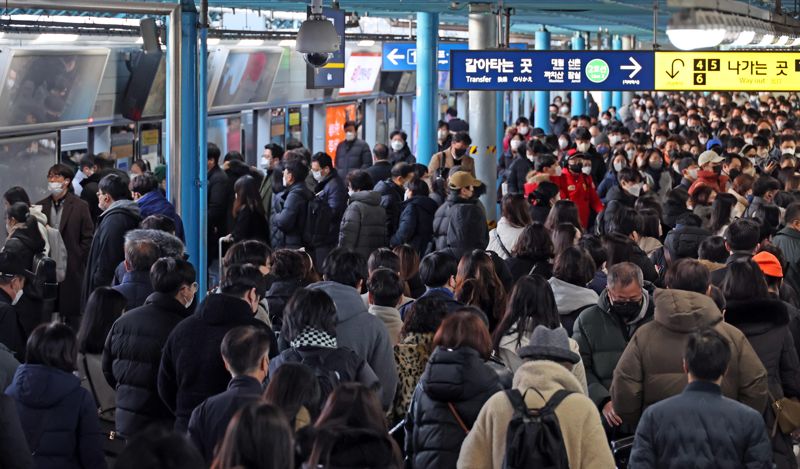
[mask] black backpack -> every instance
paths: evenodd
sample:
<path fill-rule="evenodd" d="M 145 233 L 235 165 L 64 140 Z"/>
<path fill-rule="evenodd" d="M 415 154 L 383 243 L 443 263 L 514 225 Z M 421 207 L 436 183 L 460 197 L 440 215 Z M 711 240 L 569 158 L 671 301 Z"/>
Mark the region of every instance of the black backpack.
<path fill-rule="evenodd" d="M 34 256 L 31 271 L 33 275 L 29 292 L 33 297 L 42 300 L 54 300 L 57 296 L 58 291 L 57 272 L 57 266 L 55 260 L 46 256 L 42 251 Z"/>
<path fill-rule="evenodd" d="M 333 217 L 333 212 L 327 202 L 318 197 L 313 197 L 308 203 L 304 228 L 302 234 L 302 241 L 305 248 L 312 249 L 325 245 L 330 238 L 331 228 Z"/>
<path fill-rule="evenodd" d="M 529 409 L 525 403 L 523 395 L 516 389 L 504 391 L 513 407 L 513 416 L 508 426 L 506 442 L 506 451 L 502 465 L 502 469 L 521 469 L 526 468 L 549 469 L 569 469 L 569 463 L 558 420 L 555 414 L 555 410 L 562 400 L 573 392 L 559 389 L 541 409 Z"/>
<path fill-rule="evenodd" d="M 286 362 L 300 363 L 310 368 L 314 373 L 320 388 L 320 404 L 324 405 L 328 397 L 340 383 L 356 381 L 357 369 L 350 357 L 347 350 L 335 349 L 316 350 L 310 353 L 301 353 L 293 346 L 284 357 Z"/>

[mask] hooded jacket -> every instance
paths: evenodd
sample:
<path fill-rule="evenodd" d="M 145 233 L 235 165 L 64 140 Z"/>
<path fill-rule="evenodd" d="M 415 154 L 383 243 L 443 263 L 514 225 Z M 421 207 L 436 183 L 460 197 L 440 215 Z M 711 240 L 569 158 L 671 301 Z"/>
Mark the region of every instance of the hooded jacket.
<path fill-rule="evenodd" d="M 105 469 L 106 464 L 103 452 L 103 441 L 94 400 L 89 392 L 80 386 L 80 379 L 73 374 L 46 366 L 24 364 L 19 367 L 12 383 L 6 390 L 6 394 L 14 398 L 27 443 L 32 454 L 36 469 Z"/>
<path fill-rule="evenodd" d="M 13 231 L 6 241 L 3 252 L 13 252 L 22 263 L 26 270 L 33 271 L 33 265 L 34 255 L 45 252 L 45 243 L 38 229 L 39 223 L 32 220 L 30 225 L 24 222 L 15 227 Z"/>
<path fill-rule="evenodd" d="M 731 348 L 731 360 L 722 384 L 722 393 L 763 413 L 767 400 L 767 373 L 760 360 L 744 335 L 733 326 L 722 321 L 722 315 L 710 297 L 699 293 L 679 290 L 656 290 L 654 297 L 655 307 L 654 320 L 639 328 L 625 349 L 614 371 L 611 393 L 615 411 L 626 424 L 635 425 L 643 412 L 648 406 L 680 393 L 687 383 L 686 375 L 683 370 L 683 353 L 687 336 L 700 327 L 713 327 L 728 340 Z"/>
<path fill-rule="evenodd" d="M 81 300 L 81 306 L 84 307 L 89 296 L 98 286 L 111 286 L 116 267 L 124 258 L 124 236 L 130 230 L 137 228 L 141 220 L 139 206 L 133 200 L 120 200 L 115 202 L 99 216 L 97 229 L 95 233 L 87 259 L 86 275 L 84 277 Z"/>
<path fill-rule="evenodd" d="M 446 202 L 438 208 L 435 214 L 433 226 L 436 250 L 451 249 L 458 259 L 466 252 L 476 249 L 485 249 L 489 241 L 485 212 L 475 197 L 468 200 L 460 197 L 457 191 L 452 191 L 448 196 Z"/>
<path fill-rule="evenodd" d="M 149 271 L 131 271 L 125 273 L 120 284 L 112 287 L 117 291 L 123 294 L 127 300 L 125 311 L 129 311 L 143 305 L 153 290 Z"/>
<path fill-rule="evenodd" d="M 103 353 L 103 371 L 107 382 L 116 389 L 116 429 L 123 436 L 133 436 L 151 423 L 165 423 L 171 427 L 175 419 L 172 412 L 165 406 L 158 395 L 157 380 L 162 350 L 170 334 L 176 325 L 189 315 L 190 310 L 170 295 L 157 292 L 150 295 L 143 306 L 128 311 L 114 323 L 107 337 Z"/>
<path fill-rule="evenodd" d="M 366 259 L 376 249 L 387 246 L 386 211 L 380 204 L 382 196 L 376 191 L 360 191 L 352 194 L 347 208 L 344 213 L 340 228 L 339 241 L 339 246 L 348 248 L 360 254 Z"/>
<path fill-rule="evenodd" d="M 331 209 L 332 214 L 328 242 L 329 246 L 334 246 L 338 242 L 340 225 L 348 200 L 347 187 L 336 169 L 332 168 L 328 176 L 321 181 L 315 186 L 314 191 L 317 197 L 326 202 Z"/>
<path fill-rule="evenodd" d="M 176 211 L 174 206 L 162 195 L 160 191 L 156 189 L 143 195 L 136 202 L 140 209 L 140 214 L 142 219 L 146 218 L 151 215 L 160 214 L 172 219 L 175 224 L 175 235 L 183 241 L 185 240 L 182 220 Z"/>
<path fill-rule="evenodd" d="M 380 204 L 385 210 L 386 229 L 388 235 L 395 233 L 398 227 L 401 213 L 401 205 L 404 200 L 405 190 L 403 186 L 399 186 L 392 181 L 391 174 L 388 178 L 381 180 L 375 184 L 374 191 L 381 195 Z"/>
<path fill-rule="evenodd" d="M 306 187 L 303 181 L 294 184 L 279 194 L 274 195 L 272 199 L 273 203 L 271 218 L 270 222 L 272 246 L 276 249 L 282 248 L 295 249 L 302 247 L 303 243 L 302 239 L 303 231 L 306 227 L 306 214 L 308 203 L 313 197 L 313 193 Z"/>
<path fill-rule="evenodd" d="M 242 299 L 222 294 L 212 294 L 201 303 L 194 314 L 181 321 L 171 332 L 164 347 L 157 382 L 159 395 L 165 404 L 176 417 L 175 429 L 180 431 L 186 430 L 192 410 L 207 398 L 226 390 L 230 377 L 224 366 L 219 350 L 223 338 L 230 330 L 240 326 L 253 326 L 264 329 L 272 338 L 270 346 L 270 356 L 275 356 L 278 348 L 271 329 L 264 323 L 255 318 L 250 306 Z"/>
<path fill-rule="evenodd" d="M 400 207 L 401 212 L 397 230 L 391 236 L 390 243 L 392 247 L 403 244 L 407 244 L 411 246 L 423 257 L 433 249 L 433 227 L 434 217 L 438 208 L 436 202 L 428 196 L 415 196 L 403 202 Z"/>
<path fill-rule="evenodd" d="M 528 409 L 539 409 L 559 390 L 572 391 L 555 410 L 571 469 L 613 469 L 615 465 L 597 409 L 589 398 L 582 393 L 580 384 L 566 367 L 551 361 L 537 360 L 524 363 L 514 376 L 513 387 L 522 393 Z M 474 425 L 462 445 L 457 465 L 458 469 L 502 469 L 506 449 L 507 429 L 513 415 L 513 408 L 505 393 L 500 392 L 493 395 L 482 408 Z"/>
<path fill-rule="evenodd" d="M 694 258 L 698 258 L 699 245 L 707 238 L 713 236 L 710 232 L 698 226 L 684 225 L 680 225 L 667 233 L 664 242 L 664 246 L 669 252 L 671 259 L 675 260 L 688 257 Z"/>
<path fill-rule="evenodd" d="M 381 386 L 381 399 L 384 409 L 389 409 L 396 391 L 398 378 L 392 350 L 392 343 L 386 328 L 381 320 L 369 313 L 357 290 L 350 286 L 330 281 L 324 281 L 309 285 L 308 288 L 322 290 L 331 297 L 335 304 L 337 312 L 336 337 L 338 346 L 348 348 L 352 350 L 368 363 L 379 379 Z"/>
<path fill-rule="evenodd" d="M 580 312 L 587 308 L 597 304 L 599 297 L 595 291 L 588 288 L 578 286 L 559 279 L 555 277 L 551 277 L 548 281 L 553 292 L 562 324 L 571 336 L 574 322 Z"/>
<path fill-rule="evenodd" d="M 652 296 L 653 285 L 647 284 L 642 292 L 643 302 L 638 316 L 625 320 L 612 312 L 607 290 L 602 291 L 597 305 L 582 312 L 574 324 L 573 338 L 578 344 L 586 373 L 589 390 L 589 396 L 595 403 L 599 409 L 610 399 L 610 390 L 614 370 L 630 339 L 639 328 L 653 319 L 654 307 Z"/>
<path fill-rule="evenodd" d="M 520 348 L 530 345 L 530 334 L 519 337 L 519 333 L 514 326 L 514 329 L 505 334 L 500 340 L 498 357 L 503 363 L 508 368 L 513 372 L 517 371 L 523 362 L 519 357 L 518 354 Z M 573 366 L 572 373 L 581 385 L 584 394 L 589 395 L 587 380 L 583 362 L 582 360 Z M 573 339 L 569 337 L 570 350 L 576 354 L 580 354 L 579 344 Z M 519 345 L 517 343 L 519 338 Z"/>
<path fill-rule="evenodd" d="M 476 350 L 469 347 L 451 349 L 436 347 L 415 391 L 405 422 L 405 457 L 410 466 L 419 469 L 431 468 L 442 469 L 455 468 L 462 443 L 466 435 L 449 406 L 451 404 L 466 427 L 471 428 L 485 402 L 495 393 L 502 390 L 494 370 L 487 365 Z"/>

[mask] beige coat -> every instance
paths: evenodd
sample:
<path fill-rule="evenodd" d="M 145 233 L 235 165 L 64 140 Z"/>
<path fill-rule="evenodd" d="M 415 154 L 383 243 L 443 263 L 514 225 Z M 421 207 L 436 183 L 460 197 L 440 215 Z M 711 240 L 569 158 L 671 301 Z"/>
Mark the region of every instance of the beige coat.
<path fill-rule="evenodd" d="M 387 329 L 393 347 L 399 343 L 403 323 L 398 309 L 394 308 L 374 305 L 369 305 L 369 313 L 381 319 Z"/>
<path fill-rule="evenodd" d="M 528 388 L 536 388 L 547 400 L 557 391 L 563 389 L 575 392 L 565 398 L 555 410 L 559 423 L 571 469 L 613 469 L 615 465 L 601 422 L 599 413 L 593 402 L 582 393 L 581 386 L 569 370 L 556 362 L 536 360 L 524 363 L 515 374 L 513 386 L 525 395 L 525 402 L 529 408 L 541 408 L 547 402 L 535 391 L 525 392 Z M 457 466 L 458 469 L 501 469 L 505 452 L 507 428 L 513 414 L 513 409 L 504 392 L 499 392 L 490 398 L 482 409 L 474 425 L 462 445 Z"/>
<path fill-rule="evenodd" d="M 432 180 L 437 169 L 441 168 L 443 162 L 445 168 L 451 168 L 454 166 L 460 166 L 461 170 L 469 172 L 475 177 L 475 166 L 474 159 L 469 154 L 465 154 L 460 160 L 456 161 L 453 155 L 452 146 L 440 152 L 435 153 L 432 157 L 428 166 L 429 176 Z"/>

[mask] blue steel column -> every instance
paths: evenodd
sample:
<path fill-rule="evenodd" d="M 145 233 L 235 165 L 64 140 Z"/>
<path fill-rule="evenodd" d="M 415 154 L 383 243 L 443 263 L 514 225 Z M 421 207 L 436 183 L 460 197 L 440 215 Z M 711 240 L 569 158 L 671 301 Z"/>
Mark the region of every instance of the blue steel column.
<path fill-rule="evenodd" d="M 417 12 L 417 42 L 416 46 L 417 62 L 416 76 L 417 84 L 417 117 L 418 121 L 417 160 L 423 164 L 428 164 L 432 155 L 437 151 L 437 100 L 438 96 L 437 65 L 437 47 L 439 19 L 438 13 L 424 12 Z"/>
<path fill-rule="evenodd" d="M 199 251 L 198 256 L 198 288 L 199 301 L 204 298 L 208 289 L 207 281 L 208 277 L 207 272 L 208 261 L 207 211 L 208 200 L 207 195 L 208 186 L 207 173 L 207 166 L 201 163 L 207 161 L 207 89 L 206 85 L 207 77 L 207 37 L 208 29 L 207 2 L 203 1 L 201 12 L 201 26 L 199 31 L 200 35 L 198 55 L 197 91 L 197 122 L 198 136 L 197 141 L 198 157 L 196 158 L 197 170 L 199 178 L 198 222 L 197 226 Z"/>
<path fill-rule="evenodd" d="M 612 105 L 617 109 L 617 115 L 612 117 L 620 118 L 619 112 L 622 106 L 622 91 L 612 91 Z M 622 41 L 621 36 L 615 35 L 612 40 L 612 50 L 619 51 L 617 50 L 622 50 Z"/>
<path fill-rule="evenodd" d="M 600 109 L 601 113 L 607 110 L 612 104 L 612 91 L 601 91 L 601 98 Z M 605 51 L 609 50 L 611 47 L 610 41 L 610 37 L 607 30 L 602 36 L 600 50 Z"/>
<path fill-rule="evenodd" d="M 186 248 L 190 260 L 198 269 L 198 277 L 202 280 L 205 267 L 201 261 L 201 252 L 200 228 L 199 173 L 200 169 L 198 149 L 198 117 L 197 113 L 198 77 L 198 54 L 197 27 L 198 15 L 193 0 L 182 0 L 181 27 L 181 86 L 180 90 L 181 114 L 181 158 L 179 168 L 181 180 L 180 189 L 180 213 L 184 226 L 188 228 L 185 233 Z"/>
<path fill-rule="evenodd" d="M 542 128 L 547 133 L 549 133 L 549 115 L 550 95 L 549 91 L 534 91 L 534 127 Z M 535 50 L 548 50 L 550 47 L 550 32 L 544 29 L 535 33 Z"/>
<path fill-rule="evenodd" d="M 584 91 L 571 91 L 571 112 L 573 116 L 577 116 L 586 114 L 586 99 Z M 585 49 L 585 42 L 584 38 L 581 34 L 577 34 L 572 39 L 572 50 L 581 50 Z M 586 64 L 581 64 L 583 68 Z"/>

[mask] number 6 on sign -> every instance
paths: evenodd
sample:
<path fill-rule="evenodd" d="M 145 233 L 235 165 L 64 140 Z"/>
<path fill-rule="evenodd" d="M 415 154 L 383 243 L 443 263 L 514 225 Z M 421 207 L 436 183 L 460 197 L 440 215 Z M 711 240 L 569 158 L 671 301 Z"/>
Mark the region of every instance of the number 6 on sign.
<path fill-rule="evenodd" d="M 695 73 L 694 76 L 694 84 L 697 85 L 705 85 L 706 83 L 706 74 L 704 73 Z"/>

